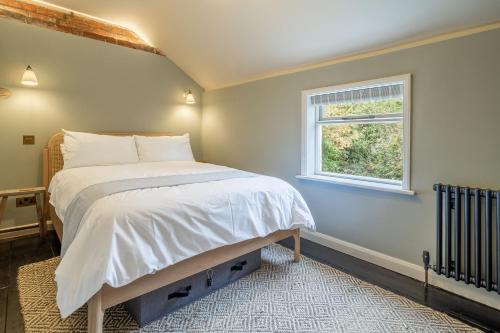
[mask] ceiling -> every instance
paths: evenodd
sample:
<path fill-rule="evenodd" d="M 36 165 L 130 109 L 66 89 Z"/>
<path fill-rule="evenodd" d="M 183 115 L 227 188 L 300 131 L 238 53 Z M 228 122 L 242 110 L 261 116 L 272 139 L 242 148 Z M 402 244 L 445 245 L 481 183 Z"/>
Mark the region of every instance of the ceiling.
<path fill-rule="evenodd" d="M 209 90 L 255 79 L 285 70 L 321 62 L 337 57 L 383 47 L 397 43 L 493 22 L 500 21 L 500 0 L 251 0 L 47 0 L 53 4 L 111 21 L 132 29 L 153 45 L 165 52 L 168 57 L 203 87 Z"/>

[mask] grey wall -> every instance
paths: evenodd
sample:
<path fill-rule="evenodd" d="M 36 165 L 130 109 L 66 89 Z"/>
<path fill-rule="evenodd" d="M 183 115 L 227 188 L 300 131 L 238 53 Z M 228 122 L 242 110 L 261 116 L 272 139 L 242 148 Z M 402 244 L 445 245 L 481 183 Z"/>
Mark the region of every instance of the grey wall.
<path fill-rule="evenodd" d="M 201 102 L 201 88 L 167 58 L 139 51 L 7 20 L 0 20 L 0 87 L 9 88 L 12 92 L 10 99 L 0 100 L 0 189 L 41 185 L 41 172 L 42 150 L 51 135 L 63 128 L 84 131 L 165 131 L 173 133 L 190 133 L 195 157 L 201 159 L 201 103 L 190 106 L 183 103 L 183 88 L 191 88 L 197 100 Z M 33 222 L 32 208 L 15 209 L 10 202 L 4 221 L 0 227 L 16 223 Z M 19 83 L 24 70 L 28 63 L 32 65 L 39 79 L 39 86 L 35 88 L 24 87 Z M 22 146 L 22 134 L 36 135 L 36 144 L 32 146 Z"/>
<path fill-rule="evenodd" d="M 316 220 L 318 231 L 401 259 L 420 264 L 422 249 L 434 250 L 434 200 L 432 184 L 438 182 L 495 188 L 500 188 L 500 29 L 470 36 L 379 56 L 254 82 L 230 88 L 208 92 L 203 95 L 203 156 L 207 161 L 254 171 L 283 178 L 288 181 L 303 194 Z M 300 173 L 301 120 L 301 90 L 401 74 L 412 73 L 412 143 L 411 179 L 412 187 L 418 194 L 414 197 L 335 185 L 296 180 L 294 176 Z"/>

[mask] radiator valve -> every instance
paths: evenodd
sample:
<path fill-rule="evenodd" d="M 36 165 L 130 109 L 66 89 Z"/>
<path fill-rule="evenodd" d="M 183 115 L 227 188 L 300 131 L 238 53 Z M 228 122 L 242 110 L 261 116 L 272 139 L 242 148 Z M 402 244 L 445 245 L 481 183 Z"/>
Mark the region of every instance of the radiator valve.
<path fill-rule="evenodd" d="M 428 271 L 430 267 L 430 256 L 429 251 L 424 250 L 422 256 L 424 266 L 425 274 L 425 280 L 424 284 L 426 288 L 428 285 Z"/>

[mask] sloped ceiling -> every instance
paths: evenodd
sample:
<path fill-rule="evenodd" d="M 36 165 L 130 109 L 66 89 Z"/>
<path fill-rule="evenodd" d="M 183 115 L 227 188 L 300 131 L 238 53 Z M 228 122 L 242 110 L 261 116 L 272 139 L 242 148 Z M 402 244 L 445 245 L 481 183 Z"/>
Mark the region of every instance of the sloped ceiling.
<path fill-rule="evenodd" d="M 165 52 L 167 56 L 203 87 L 208 90 L 231 85 L 250 80 L 288 69 L 324 61 L 336 57 L 382 47 L 403 41 L 418 39 L 465 28 L 500 21 L 500 0 L 251 0 L 48 0 L 53 4 L 108 20 L 131 28 L 152 44 Z"/>

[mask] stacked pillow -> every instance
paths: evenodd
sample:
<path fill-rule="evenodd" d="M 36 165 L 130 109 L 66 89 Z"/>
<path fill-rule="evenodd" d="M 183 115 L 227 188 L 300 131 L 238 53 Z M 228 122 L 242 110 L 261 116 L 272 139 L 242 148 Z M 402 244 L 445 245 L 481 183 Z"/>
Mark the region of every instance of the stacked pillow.
<path fill-rule="evenodd" d="M 191 148 L 189 134 L 185 134 L 181 136 L 134 136 L 136 146 L 139 159 L 142 162 L 167 161 L 194 161 L 194 159 Z"/>
<path fill-rule="evenodd" d="M 75 132 L 63 130 L 64 134 L 64 142 L 61 146 L 61 151 L 63 156 L 65 169 L 78 167 L 123 164 L 142 162 L 169 161 L 194 161 L 188 134 L 180 136 L 157 136 L 153 137 L 143 136 L 125 136 L 103 135 L 79 132 Z"/>

